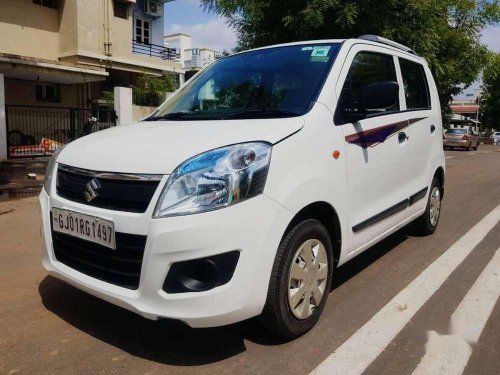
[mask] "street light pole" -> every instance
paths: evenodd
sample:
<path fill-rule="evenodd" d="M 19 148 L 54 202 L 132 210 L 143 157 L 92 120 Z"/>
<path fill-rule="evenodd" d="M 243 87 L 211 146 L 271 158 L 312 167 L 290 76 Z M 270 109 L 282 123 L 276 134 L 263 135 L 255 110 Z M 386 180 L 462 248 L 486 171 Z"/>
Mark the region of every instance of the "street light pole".
<path fill-rule="evenodd" d="M 478 129 L 477 131 L 479 121 L 479 117 L 480 105 L 482 97 L 482 95 L 479 95 L 478 98 L 478 102 L 476 114 L 476 123 L 475 125 L 476 129 L 475 129 L 477 134 L 478 133 Z"/>

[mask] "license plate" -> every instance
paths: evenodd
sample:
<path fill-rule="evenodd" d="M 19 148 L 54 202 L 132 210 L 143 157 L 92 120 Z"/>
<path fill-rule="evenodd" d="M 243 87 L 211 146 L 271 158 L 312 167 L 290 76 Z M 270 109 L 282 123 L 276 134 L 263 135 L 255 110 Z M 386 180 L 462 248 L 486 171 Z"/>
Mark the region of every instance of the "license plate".
<path fill-rule="evenodd" d="M 116 249 L 115 233 L 114 228 L 114 223 L 111 221 L 97 217 L 62 209 L 54 208 L 52 209 L 53 231 L 66 234 L 85 240 L 96 243 L 114 250 Z"/>

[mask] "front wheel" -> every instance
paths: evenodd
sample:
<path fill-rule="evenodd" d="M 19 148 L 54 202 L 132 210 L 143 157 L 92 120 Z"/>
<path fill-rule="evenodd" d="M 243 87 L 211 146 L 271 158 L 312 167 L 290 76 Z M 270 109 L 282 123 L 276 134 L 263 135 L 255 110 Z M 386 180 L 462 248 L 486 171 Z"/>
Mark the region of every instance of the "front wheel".
<path fill-rule="evenodd" d="M 413 228 L 416 234 L 423 235 L 428 235 L 433 234 L 437 227 L 439 221 L 441 210 L 442 187 L 438 179 L 434 177 L 432 182 L 427 204 L 424 214 L 414 221 Z"/>
<path fill-rule="evenodd" d="M 334 264 L 331 240 L 325 227 L 317 220 L 309 219 L 300 223 L 288 232 L 282 241 L 278 249 L 271 275 L 267 299 L 261 318 L 263 325 L 268 329 L 279 336 L 289 339 L 293 339 L 302 335 L 312 328 L 317 322 L 324 308 L 331 285 Z"/>

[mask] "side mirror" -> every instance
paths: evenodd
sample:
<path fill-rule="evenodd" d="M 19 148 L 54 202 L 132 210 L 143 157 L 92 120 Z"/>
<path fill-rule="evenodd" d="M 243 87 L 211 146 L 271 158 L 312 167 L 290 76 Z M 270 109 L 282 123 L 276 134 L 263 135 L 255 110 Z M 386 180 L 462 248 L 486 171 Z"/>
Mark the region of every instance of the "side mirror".
<path fill-rule="evenodd" d="M 389 81 L 390 82 L 383 82 L 367 85 L 361 88 L 360 93 L 360 100 L 359 104 L 361 112 L 366 113 L 370 111 L 383 109 L 391 107 L 397 103 L 399 99 L 399 87 L 398 83 Z"/>

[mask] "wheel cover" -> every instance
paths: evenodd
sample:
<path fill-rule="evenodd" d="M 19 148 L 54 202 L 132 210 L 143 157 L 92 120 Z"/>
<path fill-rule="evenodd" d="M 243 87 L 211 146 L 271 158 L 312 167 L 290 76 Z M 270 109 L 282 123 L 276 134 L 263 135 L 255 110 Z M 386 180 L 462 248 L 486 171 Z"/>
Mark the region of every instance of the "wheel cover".
<path fill-rule="evenodd" d="M 291 264 L 289 272 L 288 291 L 288 300 L 291 311 L 296 318 L 301 320 L 306 319 L 312 315 L 314 311 L 320 304 L 323 298 L 327 281 L 328 273 L 328 260 L 325 247 L 322 242 L 316 239 L 311 239 L 304 242 L 299 248 L 295 254 Z"/>
<path fill-rule="evenodd" d="M 430 223 L 434 228 L 437 224 L 439 219 L 441 204 L 441 198 L 440 191 L 438 187 L 434 187 L 432 191 L 431 190 L 430 203 Z"/>

